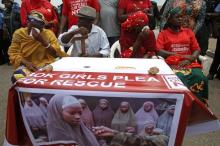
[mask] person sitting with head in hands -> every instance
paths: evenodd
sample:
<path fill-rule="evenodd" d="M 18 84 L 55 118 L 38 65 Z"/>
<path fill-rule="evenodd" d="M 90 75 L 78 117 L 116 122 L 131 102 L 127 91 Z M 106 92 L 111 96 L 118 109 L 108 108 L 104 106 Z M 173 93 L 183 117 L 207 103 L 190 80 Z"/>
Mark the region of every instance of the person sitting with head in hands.
<path fill-rule="evenodd" d="M 122 23 L 121 24 L 121 34 L 119 40 L 121 47 L 121 57 L 124 58 L 150 58 L 155 55 L 156 49 L 156 41 L 154 33 L 152 30 L 150 30 L 148 26 L 149 20 L 147 15 L 141 11 L 139 11 L 129 15 L 126 20 Z"/>
<path fill-rule="evenodd" d="M 40 13 L 36 11 L 31 11 L 29 15 L 28 16 L 28 26 L 23 28 L 17 29 L 14 33 L 11 44 L 8 51 L 10 62 L 16 70 L 13 74 L 17 74 L 21 73 L 23 77 L 24 76 L 26 76 L 28 72 L 29 73 L 37 70 L 49 64 L 54 62 L 57 57 L 61 57 L 68 56 L 68 55 L 62 52 L 59 44 L 56 37 L 52 31 L 45 29 L 44 30 L 45 21 L 44 16 Z M 17 80 L 20 77 L 13 76 L 12 79 L 13 82 Z M 26 71 L 21 71 L 25 68 Z"/>
<path fill-rule="evenodd" d="M 66 32 L 65 32 L 59 36 L 59 40 L 62 45 L 66 47 L 71 47 L 69 46 L 73 45 L 73 50 L 72 48 L 71 56 L 78 57 L 105 57 L 109 56 L 110 49 L 108 40 L 106 35 L 104 31 L 99 27 L 93 24 L 94 21 L 96 17 L 96 12 L 94 8 L 87 6 L 85 6 L 80 8 L 79 12 L 77 15 L 79 19 L 78 20 L 78 25 L 74 25 Z"/>

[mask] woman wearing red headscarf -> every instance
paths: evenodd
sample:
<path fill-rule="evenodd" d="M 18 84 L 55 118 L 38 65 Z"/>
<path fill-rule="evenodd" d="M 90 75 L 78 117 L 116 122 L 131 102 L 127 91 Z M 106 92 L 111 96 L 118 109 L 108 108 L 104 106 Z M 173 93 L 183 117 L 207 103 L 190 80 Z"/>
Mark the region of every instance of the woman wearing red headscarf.
<path fill-rule="evenodd" d="M 151 58 L 154 54 L 155 56 L 155 50 L 156 40 L 153 31 L 149 29 L 148 24 L 149 20 L 147 15 L 141 11 L 139 11 L 128 16 L 126 21 L 121 24 L 121 35 L 119 39 L 119 42 L 121 46 L 121 57 L 124 58 Z"/>
<path fill-rule="evenodd" d="M 21 22 L 22 26 L 27 26 L 27 17 L 32 10 L 38 11 L 39 12 L 44 15 L 46 22 L 45 28 L 51 29 L 55 34 L 57 33 L 58 19 L 57 15 L 51 3 L 47 0 L 23 0 L 21 6 L 21 12 L 20 10 L 21 18 Z"/>

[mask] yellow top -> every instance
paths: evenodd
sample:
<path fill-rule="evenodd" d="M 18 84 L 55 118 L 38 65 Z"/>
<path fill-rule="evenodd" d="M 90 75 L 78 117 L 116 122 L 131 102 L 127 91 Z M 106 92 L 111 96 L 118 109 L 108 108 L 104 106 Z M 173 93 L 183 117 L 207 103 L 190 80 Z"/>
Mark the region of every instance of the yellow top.
<path fill-rule="evenodd" d="M 15 69 L 19 67 L 22 59 L 25 59 L 30 62 L 34 65 L 38 67 L 42 67 L 55 61 L 55 57 L 51 56 L 49 52 L 47 48 L 46 48 L 39 42 L 32 37 L 28 35 L 28 31 L 27 27 L 25 28 L 21 28 L 15 31 L 13 35 L 12 41 L 8 51 L 10 62 L 15 68 Z M 68 56 L 67 54 L 61 51 L 60 46 L 58 42 L 56 37 L 52 31 L 45 29 L 43 29 L 40 33 L 43 38 L 54 48 L 58 57 L 63 57 Z"/>

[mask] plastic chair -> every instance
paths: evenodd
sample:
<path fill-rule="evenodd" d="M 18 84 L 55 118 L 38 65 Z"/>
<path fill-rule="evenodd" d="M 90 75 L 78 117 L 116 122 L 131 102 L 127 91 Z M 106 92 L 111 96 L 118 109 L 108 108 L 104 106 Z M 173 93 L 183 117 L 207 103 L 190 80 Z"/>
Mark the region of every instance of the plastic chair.
<path fill-rule="evenodd" d="M 119 40 L 115 42 L 112 46 L 110 50 L 110 54 L 109 57 L 111 58 L 115 58 L 115 53 L 116 49 L 119 53 L 120 55 L 121 53 L 121 49 L 120 45 Z M 159 57 L 161 56 L 152 56 L 152 59 L 163 59 Z"/>
<path fill-rule="evenodd" d="M 112 58 L 116 57 L 115 56 L 116 49 L 121 55 L 121 49 L 120 45 L 119 40 L 117 41 L 112 45 L 110 49 L 110 53 L 109 57 Z"/>

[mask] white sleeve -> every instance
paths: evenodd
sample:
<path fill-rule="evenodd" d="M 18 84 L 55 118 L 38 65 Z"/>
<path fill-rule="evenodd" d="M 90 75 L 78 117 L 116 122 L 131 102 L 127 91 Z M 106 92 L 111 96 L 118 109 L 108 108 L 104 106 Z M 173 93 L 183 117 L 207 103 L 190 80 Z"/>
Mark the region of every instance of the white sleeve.
<path fill-rule="evenodd" d="M 63 35 L 68 34 L 68 33 L 73 31 L 77 29 L 79 27 L 75 25 L 73 25 L 68 31 L 63 33 L 59 35 L 58 40 L 60 44 L 61 45 L 65 47 L 69 47 L 73 44 L 71 42 L 65 43 L 62 42 L 62 39 Z"/>
<path fill-rule="evenodd" d="M 101 54 L 105 57 L 108 57 L 110 53 L 110 48 L 109 41 L 108 41 L 106 33 L 101 29 L 100 34 L 101 32 L 101 46 L 100 44 L 101 48 L 100 46 L 101 50 L 98 52 Z"/>

